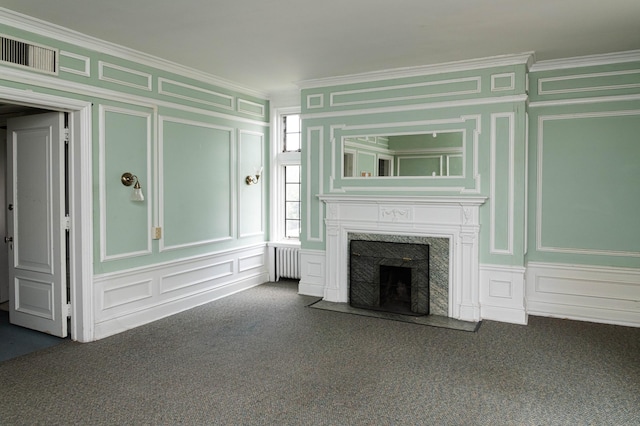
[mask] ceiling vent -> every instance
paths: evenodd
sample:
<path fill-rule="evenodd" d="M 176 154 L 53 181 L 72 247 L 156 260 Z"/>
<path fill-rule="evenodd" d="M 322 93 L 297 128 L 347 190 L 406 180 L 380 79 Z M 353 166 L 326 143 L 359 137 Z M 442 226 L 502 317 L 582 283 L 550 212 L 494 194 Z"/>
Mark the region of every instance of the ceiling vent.
<path fill-rule="evenodd" d="M 0 61 L 25 67 L 42 72 L 57 74 L 57 68 L 58 52 L 54 49 L 25 42 L 9 38 L 5 36 L 0 36 Z"/>

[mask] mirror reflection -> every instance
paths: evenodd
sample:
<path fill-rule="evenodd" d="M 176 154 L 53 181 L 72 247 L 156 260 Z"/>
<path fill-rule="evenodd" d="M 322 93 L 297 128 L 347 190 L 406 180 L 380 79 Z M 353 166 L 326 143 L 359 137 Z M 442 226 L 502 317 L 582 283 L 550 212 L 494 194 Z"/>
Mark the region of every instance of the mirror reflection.
<path fill-rule="evenodd" d="M 425 177 L 456 177 L 463 176 L 463 165 L 464 141 L 463 132 L 457 131 L 448 132 L 385 136 L 357 136 L 343 137 L 343 176 L 358 178 L 385 177 L 413 177 L 418 176 Z"/>

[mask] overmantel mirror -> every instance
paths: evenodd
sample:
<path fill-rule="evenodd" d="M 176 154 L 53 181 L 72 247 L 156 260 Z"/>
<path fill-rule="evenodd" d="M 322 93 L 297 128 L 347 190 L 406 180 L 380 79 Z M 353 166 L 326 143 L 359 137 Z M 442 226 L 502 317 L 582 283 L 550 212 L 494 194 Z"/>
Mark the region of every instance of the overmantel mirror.
<path fill-rule="evenodd" d="M 367 179 L 371 178 L 418 177 L 440 178 L 463 177 L 465 164 L 465 131 L 460 129 L 455 130 L 433 131 L 421 133 L 402 133 L 375 135 L 345 135 L 341 137 L 342 147 L 342 174 L 343 178 Z"/>

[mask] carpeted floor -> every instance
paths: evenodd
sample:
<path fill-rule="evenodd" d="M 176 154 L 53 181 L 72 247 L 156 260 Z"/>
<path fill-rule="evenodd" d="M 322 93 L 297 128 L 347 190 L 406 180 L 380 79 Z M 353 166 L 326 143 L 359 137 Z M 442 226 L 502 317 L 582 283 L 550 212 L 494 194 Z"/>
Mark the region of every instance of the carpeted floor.
<path fill-rule="evenodd" d="M 0 381 L 3 390 L 0 424 L 87 424 L 322 425 L 640 425 L 640 329 L 536 317 L 526 326 L 484 321 L 476 333 L 398 322 L 308 308 L 316 298 L 297 296 L 295 283 L 267 283 L 238 294 L 88 345 L 70 342 L 0 363 Z"/>

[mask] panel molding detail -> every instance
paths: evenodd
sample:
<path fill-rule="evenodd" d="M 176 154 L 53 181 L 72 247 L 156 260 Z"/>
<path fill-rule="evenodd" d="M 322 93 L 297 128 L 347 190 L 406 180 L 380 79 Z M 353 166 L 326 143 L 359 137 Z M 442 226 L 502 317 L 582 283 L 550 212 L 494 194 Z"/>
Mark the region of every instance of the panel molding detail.
<path fill-rule="evenodd" d="M 577 119 L 592 118 L 636 116 L 640 116 L 640 110 L 626 110 L 622 111 L 613 111 L 581 113 L 549 115 L 542 115 L 538 117 L 537 163 L 536 198 L 536 250 L 542 252 L 574 254 L 579 255 L 610 256 L 629 257 L 636 258 L 640 257 L 640 251 L 630 251 L 564 247 L 560 247 L 545 245 L 543 241 L 543 178 L 544 164 L 543 160 L 544 156 L 544 128 L 545 122 L 551 121 Z"/>
<path fill-rule="evenodd" d="M 324 169 L 324 127 L 318 126 L 316 127 L 308 127 L 306 141 L 307 145 L 306 154 L 307 172 L 306 181 L 307 185 L 306 190 L 306 204 L 308 207 L 306 210 L 306 217 L 307 231 L 306 240 L 312 242 L 323 242 L 323 204 L 314 198 L 318 207 L 317 212 L 318 216 L 317 220 L 318 226 L 316 235 L 312 227 L 311 206 L 313 206 L 312 199 L 315 189 L 319 195 L 324 193 L 324 177 L 323 173 Z M 312 170 L 317 170 L 318 176 L 318 188 L 312 188 L 311 183 L 313 182 L 312 175 Z M 318 142 L 317 147 L 313 147 L 311 142 L 312 140 L 311 136 L 313 132 L 318 132 Z M 317 162 L 312 162 L 312 151 L 316 154 Z"/>
<path fill-rule="evenodd" d="M 301 249 L 300 253 L 301 269 L 301 277 L 298 288 L 298 294 L 319 297 L 324 297 L 325 281 L 326 256 L 325 251 L 317 250 Z"/>
<path fill-rule="evenodd" d="M 232 96 L 194 86 L 160 77 L 158 80 L 158 93 L 164 95 L 201 104 L 223 108 L 229 110 L 234 110 L 235 106 L 235 98 Z M 179 93 L 176 91 L 171 91 L 169 86 L 175 86 L 187 92 L 192 92 L 192 96 Z M 218 102 L 214 102 L 213 99 L 218 99 Z M 197 97 L 198 94 L 203 97 Z"/>
<path fill-rule="evenodd" d="M 503 73 L 499 74 L 491 74 L 491 92 L 510 91 L 515 89 L 515 73 Z M 508 84 L 501 84 L 504 80 L 508 81 Z"/>
<path fill-rule="evenodd" d="M 60 71 L 78 75 L 85 77 L 90 77 L 90 58 L 85 56 L 65 51 L 60 51 L 60 59 L 61 63 L 59 69 Z M 76 63 L 81 66 L 77 68 L 72 68 L 72 67 L 63 65 L 64 58 L 68 58 L 72 62 Z"/>
<path fill-rule="evenodd" d="M 261 236 L 265 234 L 265 224 L 266 222 L 264 204 L 264 191 L 266 179 L 262 177 L 257 184 L 248 186 L 244 182 L 247 175 L 255 173 L 257 168 L 263 166 L 265 155 L 265 136 L 263 133 L 244 130 L 239 130 L 239 136 L 238 151 L 237 155 L 239 176 L 236 182 L 240 182 L 240 190 L 234 190 L 234 194 L 237 194 L 237 209 L 238 237 L 243 238 L 255 236 Z M 256 149 L 249 145 L 245 136 L 259 138 L 259 143 L 258 154 L 259 158 L 255 160 Z M 258 222 L 258 227 L 248 227 L 249 220 L 252 223 Z M 255 199 L 257 199 L 258 206 L 256 210 Z M 251 228 L 248 232 L 244 229 Z M 249 161 L 249 157 L 255 161 Z"/>
<path fill-rule="evenodd" d="M 268 269 L 265 262 L 266 254 L 265 244 L 257 244 L 236 249 L 139 268 L 94 276 L 95 296 L 95 340 L 100 339 L 212 301 L 261 284 L 268 281 Z"/>
<path fill-rule="evenodd" d="M 237 188 L 234 177 L 236 173 L 237 153 L 235 147 L 235 129 L 228 127 L 208 123 L 165 116 L 159 116 L 158 120 L 159 124 L 158 163 L 158 173 L 159 177 L 158 186 L 159 190 L 158 201 L 159 209 L 158 214 L 159 226 L 164 228 L 163 237 L 160 241 L 159 248 L 159 252 L 198 246 L 213 243 L 232 240 L 235 234 L 236 220 L 235 193 Z M 164 165 L 165 161 L 165 140 L 166 134 L 165 123 L 169 123 L 222 131 L 229 134 L 228 145 L 229 143 L 229 172 L 227 177 L 229 181 L 229 202 L 228 230 L 227 234 L 216 237 L 175 244 L 167 244 L 166 239 L 169 231 L 166 224 L 165 199 L 166 179 L 167 173 Z M 184 184 L 197 184 L 202 182 L 184 182 Z"/>
<path fill-rule="evenodd" d="M 491 114 L 490 155 L 491 155 L 490 188 L 490 224 L 491 228 L 490 237 L 490 253 L 497 254 L 512 255 L 514 244 L 514 217 L 515 163 L 515 130 L 514 126 L 515 114 L 512 112 L 508 113 L 501 113 Z M 496 233 L 497 224 L 496 217 L 497 202 L 496 197 L 498 193 L 496 189 L 497 181 L 497 175 L 499 163 L 497 159 L 498 148 L 498 144 L 505 141 L 499 141 L 497 131 L 497 122 L 502 119 L 506 119 L 508 123 L 508 130 L 507 153 L 508 158 L 507 171 L 507 197 L 506 201 L 507 207 L 507 225 L 506 248 L 497 248 Z M 500 146 L 504 149 L 504 144 Z"/>
<path fill-rule="evenodd" d="M 640 307 L 637 302 L 640 298 L 640 269 L 628 268 L 598 267 L 583 265 L 540 263 L 530 263 L 527 265 L 526 284 L 527 310 L 529 314 L 632 326 L 640 328 Z"/>
<path fill-rule="evenodd" d="M 98 61 L 99 69 L 99 80 L 118 84 L 122 85 L 147 91 L 152 91 L 152 75 L 132 69 L 109 63 L 102 61 Z M 116 77 L 115 74 L 119 74 L 123 77 L 128 76 L 132 80 L 126 80 Z"/>
<path fill-rule="evenodd" d="M 99 167 L 100 233 L 100 260 L 104 262 L 114 260 L 137 256 L 147 255 L 152 253 L 152 246 L 150 232 L 152 224 L 152 202 L 148 201 L 152 199 L 151 194 L 148 190 L 152 181 L 151 166 L 151 113 L 104 105 L 99 105 Z M 106 171 L 107 167 L 106 160 L 106 114 L 110 112 L 136 117 L 140 117 L 146 119 L 146 138 L 145 145 L 146 153 L 145 164 L 147 172 L 145 175 L 139 177 L 144 178 L 143 185 L 147 184 L 147 190 L 144 195 L 148 198 L 145 202 L 146 207 L 146 223 L 143 228 L 147 230 L 146 243 L 146 249 L 108 255 L 107 238 L 108 233 L 107 226 L 107 176 Z"/>
<path fill-rule="evenodd" d="M 528 318 L 525 308 L 525 268 L 499 265 L 480 264 L 480 294 L 481 318 L 486 319 L 519 324 L 527 324 Z"/>
<path fill-rule="evenodd" d="M 427 99 L 463 95 L 477 94 L 481 92 L 481 76 L 470 77 L 426 82 L 364 89 L 360 89 L 332 92 L 330 95 L 330 107 L 364 105 L 378 103 Z M 358 100 L 358 95 L 364 95 L 365 99 Z M 410 92 L 415 94 L 407 95 L 400 94 L 404 92 Z M 456 87 L 456 89 L 447 88 L 447 86 Z M 424 93 L 417 94 L 421 89 Z M 464 84 L 470 84 L 466 89 Z"/>
<path fill-rule="evenodd" d="M 265 118 L 265 106 L 261 104 L 249 101 L 244 99 L 238 98 L 237 103 L 237 110 L 238 112 L 247 114 L 262 118 Z"/>
<path fill-rule="evenodd" d="M 597 73 L 579 74 L 555 77 L 538 78 L 538 95 L 548 95 L 595 92 L 609 90 L 629 89 L 640 88 L 640 70 L 623 70 L 617 71 Z M 594 84 L 588 80 L 596 81 L 605 79 L 608 84 Z M 551 85 L 556 82 L 556 88 L 551 88 L 545 89 L 545 85 Z M 580 87 L 571 87 L 569 83 L 580 83 Z M 566 83 L 565 87 L 558 83 Z"/>

